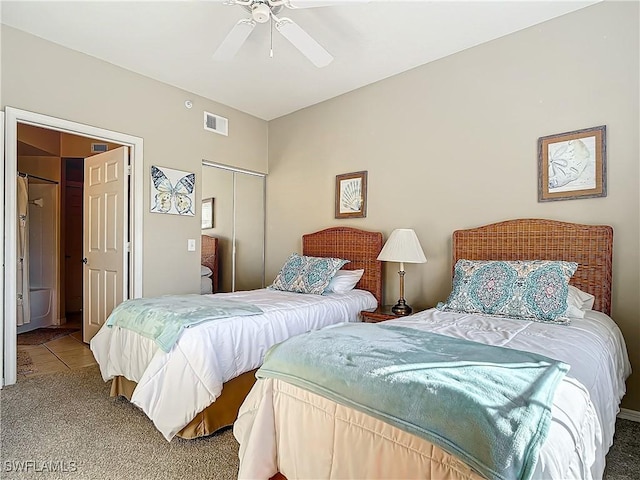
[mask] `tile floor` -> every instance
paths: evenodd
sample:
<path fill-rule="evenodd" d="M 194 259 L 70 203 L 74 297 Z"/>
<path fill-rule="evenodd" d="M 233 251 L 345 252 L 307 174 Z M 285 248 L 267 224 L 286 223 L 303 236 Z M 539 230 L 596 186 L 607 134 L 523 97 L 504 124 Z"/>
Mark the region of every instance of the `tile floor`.
<path fill-rule="evenodd" d="M 25 374 L 18 374 L 18 381 L 22 378 L 26 378 L 34 376 L 80 368 L 97 364 L 94 357 L 87 344 L 83 343 L 81 330 L 74 333 L 51 341 L 41 345 L 18 345 L 17 349 L 27 351 L 35 367 L 34 372 Z M 76 325 L 68 322 L 62 326 L 67 327 L 76 327 L 81 328 L 80 325 Z"/>

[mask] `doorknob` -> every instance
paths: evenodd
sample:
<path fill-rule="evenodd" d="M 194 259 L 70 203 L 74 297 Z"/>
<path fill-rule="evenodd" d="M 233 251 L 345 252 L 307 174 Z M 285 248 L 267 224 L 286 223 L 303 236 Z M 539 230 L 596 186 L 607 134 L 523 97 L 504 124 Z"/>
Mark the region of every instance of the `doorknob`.
<path fill-rule="evenodd" d="M 86 257 L 82 259 L 82 263 L 85 264 L 89 263 L 88 262 L 88 260 Z"/>

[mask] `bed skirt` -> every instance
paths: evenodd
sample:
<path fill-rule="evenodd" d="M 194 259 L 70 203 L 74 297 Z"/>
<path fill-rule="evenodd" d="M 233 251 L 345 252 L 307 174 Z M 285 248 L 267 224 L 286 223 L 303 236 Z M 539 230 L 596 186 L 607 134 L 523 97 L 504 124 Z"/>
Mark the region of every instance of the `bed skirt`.
<path fill-rule="evenodd" d="M 197 414 L 195 418 L 175 435 L 185 439 L 192 439 L 210 435 L 221 429 L 232 425 L 236 419 L 241 405 L 256 381 L 255 373 L 257 369 L 245 373 L 225 383 L 221 394 L 216 401 Z M 122 376 L 117 376 L 112 380 L 110 397 L 124 396 L 129 402 L 138 383 L 129 380 Z"/>

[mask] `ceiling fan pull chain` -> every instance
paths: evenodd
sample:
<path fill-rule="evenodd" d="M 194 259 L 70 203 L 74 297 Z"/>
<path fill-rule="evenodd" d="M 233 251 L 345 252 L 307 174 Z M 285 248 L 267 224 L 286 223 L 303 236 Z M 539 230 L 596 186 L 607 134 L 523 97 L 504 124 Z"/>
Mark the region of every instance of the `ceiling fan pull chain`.
<path fill-rule="evenodd" d="M 273 58 L 273 24 L 274 20 L 273 19 L 273 14 L 270 19 L 270 58 Z"/>

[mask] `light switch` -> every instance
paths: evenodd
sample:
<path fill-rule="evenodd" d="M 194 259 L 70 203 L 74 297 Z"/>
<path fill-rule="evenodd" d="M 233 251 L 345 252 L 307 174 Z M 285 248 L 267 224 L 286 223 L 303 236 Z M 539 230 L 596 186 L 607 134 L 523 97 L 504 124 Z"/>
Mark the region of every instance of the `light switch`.
<path fill-rule="evenodd" d="M 196 240 L 194 239 L 188 239 L 188 251 L 195 251 L 196 249 Z"/>

